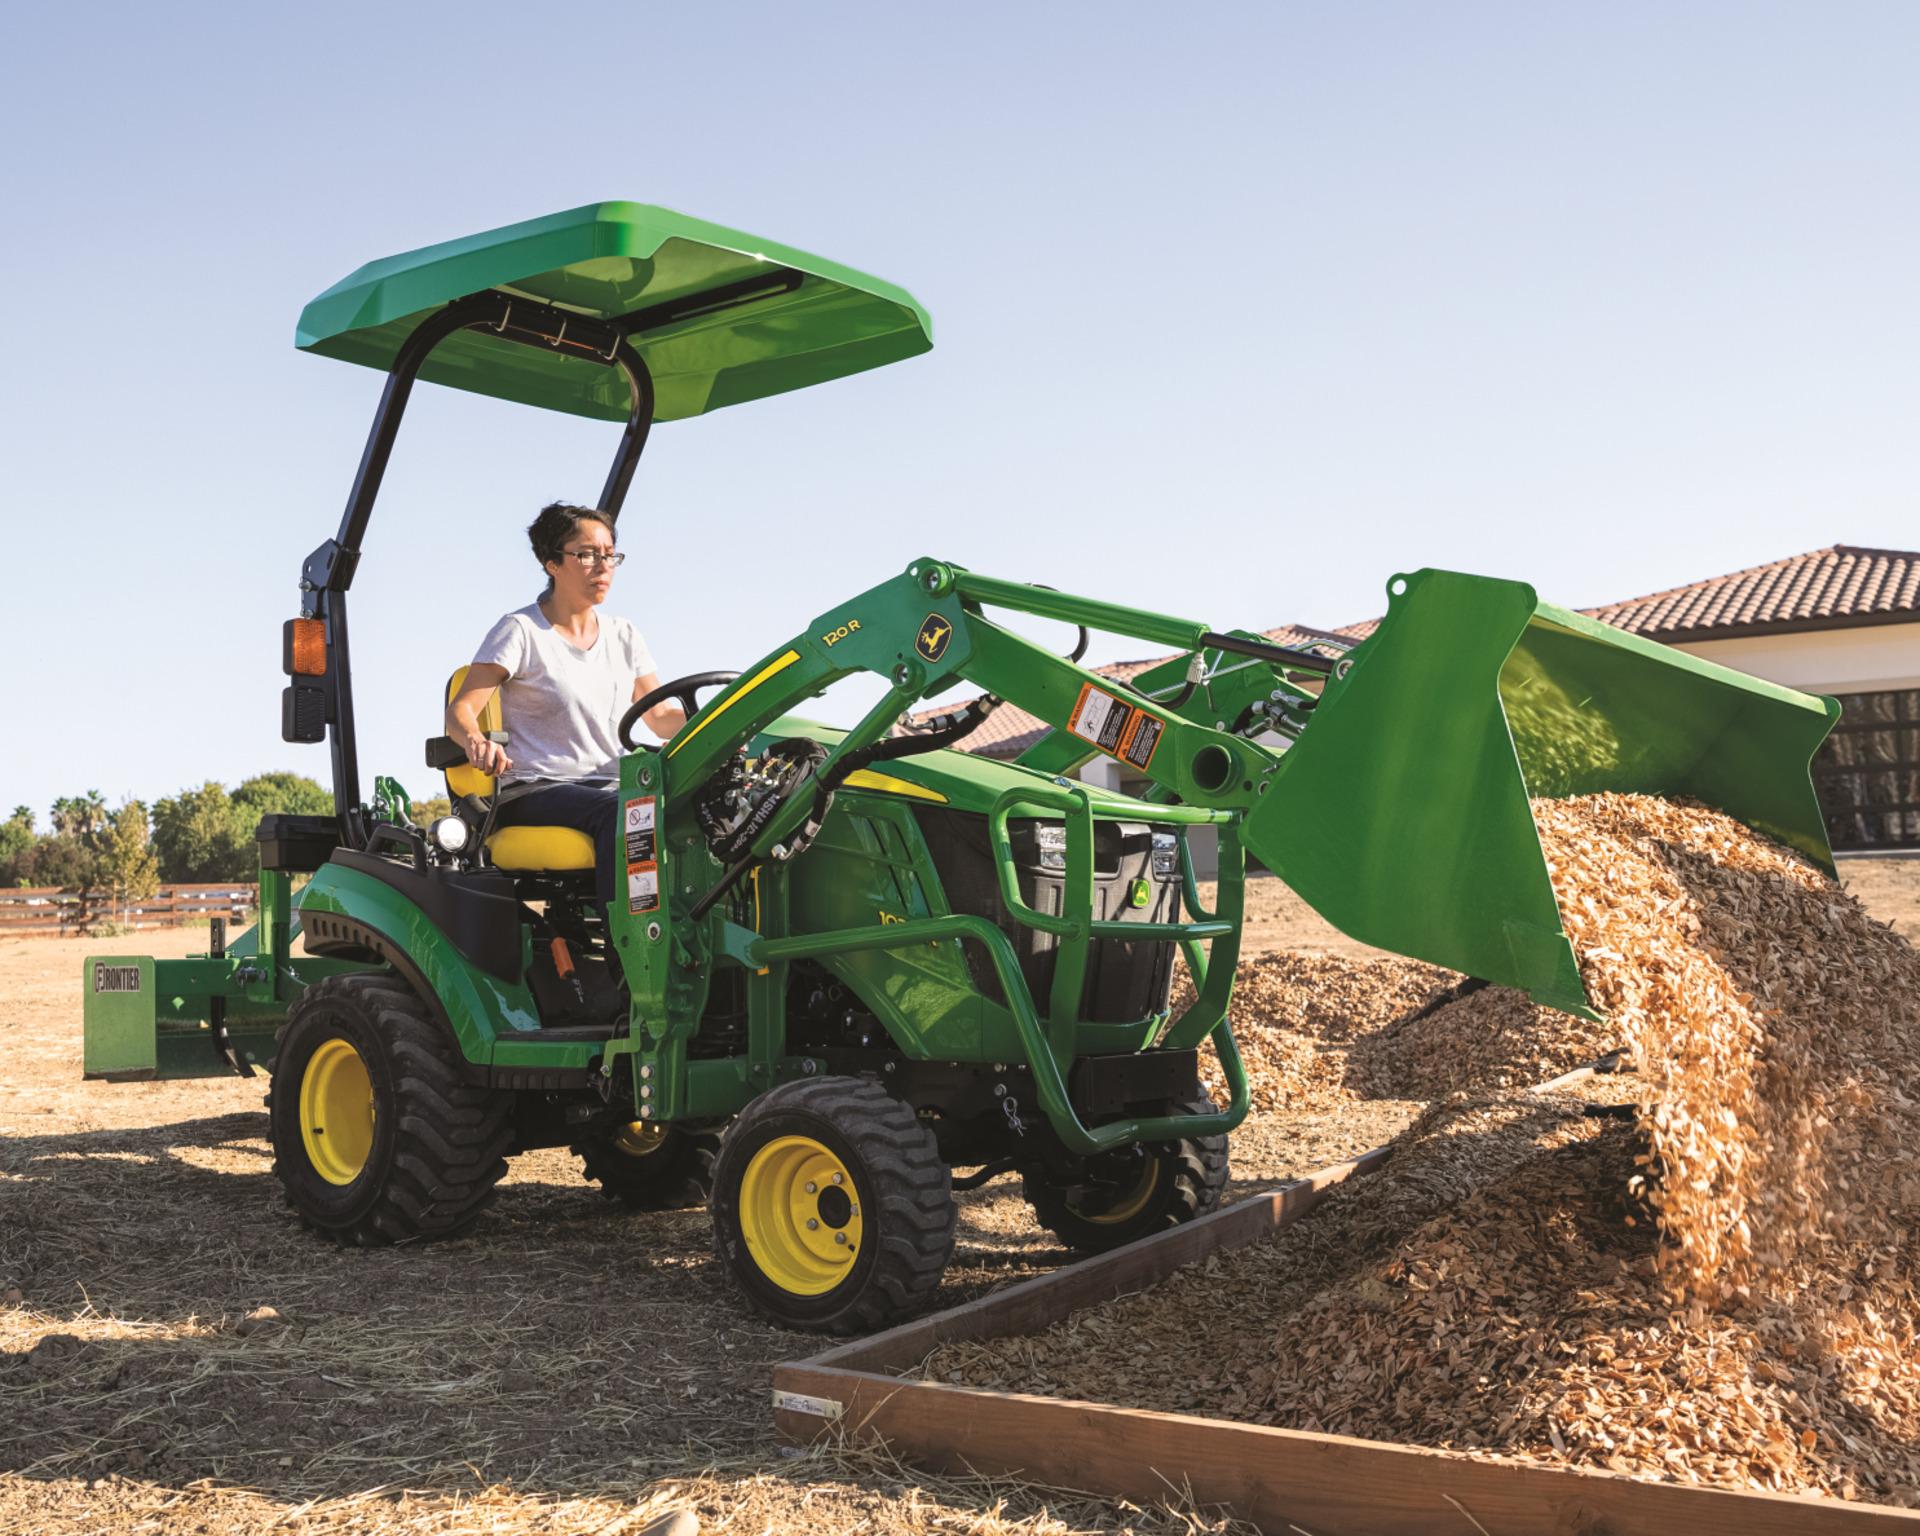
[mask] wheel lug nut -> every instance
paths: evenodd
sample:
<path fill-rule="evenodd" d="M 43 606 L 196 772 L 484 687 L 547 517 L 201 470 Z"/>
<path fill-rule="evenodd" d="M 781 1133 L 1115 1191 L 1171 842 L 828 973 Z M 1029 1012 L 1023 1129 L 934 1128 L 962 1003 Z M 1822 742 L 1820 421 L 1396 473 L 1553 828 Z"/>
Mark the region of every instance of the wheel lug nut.
<path fill-rule="evenodd" d="M 806 1223 L 808 1230 L 817 1230 L 819 1226 L 819 1221 L 814 1218 L 809 1218 Z"/>
<path fill-rule="evenodd" d="M 844 1232 L 836 1232 L 835 1237 L 835 1242 L 840 1245 L 845 1245 L 847 1242 L 847 1238 Z"/>
<path fill-rule="evenodd" d="M 844 1181 L 844 1177 L 842 1173 L 837 1172 L 832 1175 L 832 1182 L 836 1185 L 841 1185 Z"/>
<path fill-rule="evenodd" d="M 805 1183 L 805 1191 L 810 1194 L 817 1192 L 817 1184 L 811 1180 Z"/>

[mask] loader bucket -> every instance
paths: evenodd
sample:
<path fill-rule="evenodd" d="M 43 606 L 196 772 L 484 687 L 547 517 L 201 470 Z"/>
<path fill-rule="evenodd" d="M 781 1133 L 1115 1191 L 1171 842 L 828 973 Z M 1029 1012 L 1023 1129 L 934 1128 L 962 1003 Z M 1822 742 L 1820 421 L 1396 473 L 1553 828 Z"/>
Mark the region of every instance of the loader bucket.
<path fill-rule="evenodd" d="M 1392 578 L 1387 618 L 1329 683 L 1308 727 L 1282 759 L 1272 785 L 1247 818 L 1247 847 L 1333 924 L 1362 942 L 1526 991 L 1539 1003 L 1595 1018 L 1562 926 L 1528 800 L 1614 791 L 1697 798 L 1833 870 L 1824 825 L 1811 785 L 1810 759 L 1839 715 L 1838 703 L 1765 682 L 1539 602 L 1532 588 L 1517 582 L 1427 570 Z"/>

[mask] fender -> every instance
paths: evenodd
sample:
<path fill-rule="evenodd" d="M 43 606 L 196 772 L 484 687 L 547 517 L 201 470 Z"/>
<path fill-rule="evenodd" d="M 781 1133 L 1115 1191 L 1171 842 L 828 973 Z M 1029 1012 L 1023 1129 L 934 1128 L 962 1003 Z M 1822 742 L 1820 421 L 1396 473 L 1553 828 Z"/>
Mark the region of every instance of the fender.
<path fill-rule="evenodd" d="M 494 1062 L 496 1040 L 539 1028 L 539 1016 L 530 992 L 519 980 L 508 981 L 471 963 L 420 906 L 388 882 L 336 860 L 324 865 L 297 897 L 309 951 L 366 947 L 347 935 L 327 938 L 330 916 L 362 925 L 390 943 L 393 952 L 379 958 L 405 957 L 412 980 L 444 1016 L 467 1062 L 486 1068 Z M 514 935 L 515 955 L 524 947 L 524 929 Z"/>

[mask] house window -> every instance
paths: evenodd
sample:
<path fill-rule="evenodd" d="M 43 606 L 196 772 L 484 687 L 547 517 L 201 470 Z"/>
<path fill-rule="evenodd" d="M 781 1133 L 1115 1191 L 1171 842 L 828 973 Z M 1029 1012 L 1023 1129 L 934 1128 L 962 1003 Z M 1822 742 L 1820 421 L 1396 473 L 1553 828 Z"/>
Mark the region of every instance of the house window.
<path fill-rule="evenodd" d="M 1814 761 L 1814 785 L 1827 822 L 1830 842 L 1836 851 L 1920 847 L 1920 688 L 1838 696 L 1844 713 Z"/>

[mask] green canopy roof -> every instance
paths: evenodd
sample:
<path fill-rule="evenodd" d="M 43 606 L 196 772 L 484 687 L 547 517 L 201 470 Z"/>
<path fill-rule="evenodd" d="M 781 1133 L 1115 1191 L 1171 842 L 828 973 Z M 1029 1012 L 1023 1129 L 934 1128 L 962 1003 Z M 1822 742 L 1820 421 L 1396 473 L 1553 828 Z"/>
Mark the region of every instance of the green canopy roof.
<path fill-rule="evenodd" d="M 371 262 L 319 295 L 303 309 L 295 336 L 298 348 L 386 370 L 406 336 L 432 311 L 463 296 L 491 290 L 534 299 L 602 321 L 620 321 L 654 377 L 657 420 L 673 420 L 857 373 L 927 351 L 931 346 L 931 316 L 903 289 L 816 256 L 655 206 L 605 201 Z M 423 379 L 550 409 L 625 421 L 631 402 L 619 370 L 473 331 L 460 331 L 438 345 L 419 371 Z"/>

